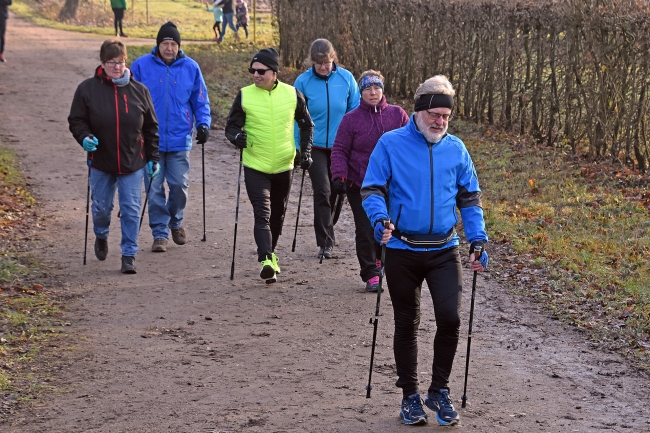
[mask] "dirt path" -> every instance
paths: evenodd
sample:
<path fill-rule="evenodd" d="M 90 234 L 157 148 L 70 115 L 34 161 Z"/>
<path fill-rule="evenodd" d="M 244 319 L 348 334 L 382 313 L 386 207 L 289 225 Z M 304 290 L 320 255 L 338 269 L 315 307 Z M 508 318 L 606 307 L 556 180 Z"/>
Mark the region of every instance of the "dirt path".
<path fill-rule="evenodd" d="M 104 263 L 94 259 L 91 242 L 88 265 L 82 265 L 86 172 L 83 153 L 69 134 L 66 120 L 74 89 L 96 66 L 101 37 L 39 28 L 13 17 L 9 21 L 6 64 L 0 64 L 0 135 L 16 150 L 48 217 L 42 256 L 57 263 L 65 292 L 79 297 L 68 306 L 69 333 L 79 337 L 75 352 L 64 354 L 54 382 L 59 391 L 18 412 L 1 430 L 8 433 L 47 432 L 385 432 L 410 431 L 397 419 L 400 397 L 395 381 L 392 351 L 392 310 L 387 295 L 382 301 L 372 399 L 365 398 L 372 327 L 367 323 L 374 310 L 376 295 L 365 293 L 358 274 L 353 242 L 353 226 L 347 204 L 338 226 L 338 258 L 319 265 L 310 224 L 312 213 L 308 187 L 304 201 L 296 253 L 290 253 L 300 178 L 296 177 L 279 252 L 283 270 L 278 283 L 267 287 L 257 276 L 250 204 L 242 193 L 235 280 L 229 281 L 237 175 L 237 153 L 216 130 L 206 148 L 207 242 L 202 242 L 200 146 L 192 152 L 192 187 L 186 222 L 190 241 L 183 247 L 171 245 L 166 255 L 150 253 L 150 229 L 141 232 L 137 276 L 119 274 L 119 226 L 113 221 L 109 257 Z M 638 376 L 618 355 L 601 353 L 584 342 L 582 336 L 554 321 L 526 300 L 507 293 L 488 272 L 479 279 L 470 373 L 469 408 L 461 410 L 462 423 L 456 430 L 478 432 L 535 432 L 650 431 L 650 389 L 648 379 Z M 420 349 L 424 390 L 432 353 L 433 313 L 425 294 Z M 456 400 L 462 393 L 466 332 L 465 322 L 450 388 Z M 470 290 L 466 290 L 464 308 L 467 315 Z M 432 422 L 425 430 L 443 430 Z"/>

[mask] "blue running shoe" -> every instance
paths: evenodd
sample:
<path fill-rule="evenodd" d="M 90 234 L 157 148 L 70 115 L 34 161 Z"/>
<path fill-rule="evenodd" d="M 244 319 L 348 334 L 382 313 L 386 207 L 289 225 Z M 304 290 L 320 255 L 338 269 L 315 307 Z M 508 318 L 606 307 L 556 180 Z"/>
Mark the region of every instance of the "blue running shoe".
<path fill-rule="evenodd" d="M 425 405 L 436 413 L 436 418 L 438 423 L 443 426 L 454 425 L 459 422 L 459 417 L 458 412 L 454 409 L 448 389 L 444 388 L 437 392 L 429 392 L 425 400 Z"/>
<path fill-rule="evenodd" d="M 402 400 L 400 415 L 404 424 L 411 425 L 419 425 L 428 423 L 428 419 L 426 414 L 423 409 L 421 397 L 416 393 Z"/>

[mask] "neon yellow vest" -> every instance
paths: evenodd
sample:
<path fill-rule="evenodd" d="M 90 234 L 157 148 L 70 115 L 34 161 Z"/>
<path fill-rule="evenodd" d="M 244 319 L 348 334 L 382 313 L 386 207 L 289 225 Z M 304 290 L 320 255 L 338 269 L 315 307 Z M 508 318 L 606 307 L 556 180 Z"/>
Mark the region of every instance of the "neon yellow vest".
<path fill-rule="evenodd" d="M 295 154 L 294 125 L 295 112 L 297 101 L 295 87 L 279 82 L 277 86 L 271 91 L 259 88 L 253 84 L 241 89 L 241 105 L 246 114 L 244 129 L 247 135 L 247 146 L 243 152 L 243 165 L 250 168 L 269 174 L 279 173 L 293 169 L 293 163 Z"/>

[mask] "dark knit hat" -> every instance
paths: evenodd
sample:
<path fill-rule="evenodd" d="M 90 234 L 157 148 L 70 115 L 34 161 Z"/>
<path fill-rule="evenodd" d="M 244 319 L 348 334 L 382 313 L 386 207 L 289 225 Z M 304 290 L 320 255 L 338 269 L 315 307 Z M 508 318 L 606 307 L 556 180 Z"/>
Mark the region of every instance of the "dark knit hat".
<path fill-rule="evenodd" d="M 270 68 L 273 72 L 277 73 L 279 69 L 279 53 L 273 48 L 266 48 L 259 51 L 253 58 L 250 65 L 251 65 L 255 62 L 259 62 Z"/>
<path fill-rule="evenodd" d="M 165 40 L 172 40 L 176 42 L 180 47 L 181 43 L 181 39 L 180 34 L 175 24 L 171 21 L 162 25 L 159 31 L 156 40 L 158 46 Z"/>

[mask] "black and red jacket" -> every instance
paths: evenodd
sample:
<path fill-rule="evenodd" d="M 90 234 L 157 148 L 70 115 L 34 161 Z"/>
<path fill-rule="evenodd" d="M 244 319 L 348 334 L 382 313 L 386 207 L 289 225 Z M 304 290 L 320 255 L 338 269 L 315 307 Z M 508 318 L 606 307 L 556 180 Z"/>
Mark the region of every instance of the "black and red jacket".
<path fill-rule="evenodd" d="M 157 162 L 159 158 L 158 148 L 159 142 L 158 123 L 149 91 L 143 84 L 132 79 L 126 86 L 120 87 L 113 83 L 100 66 L 95 70 L 95 76 L 84 81 L 79 85 L 75 93 L 68 118 L 69 128 L 78 143 L 82 144 L 84 138 L 93 134 L 99 143 L 95 152 L 90 153 L 93 168 L 112 174 L 130 174 L 140 169 L 149 161 Z"/>

